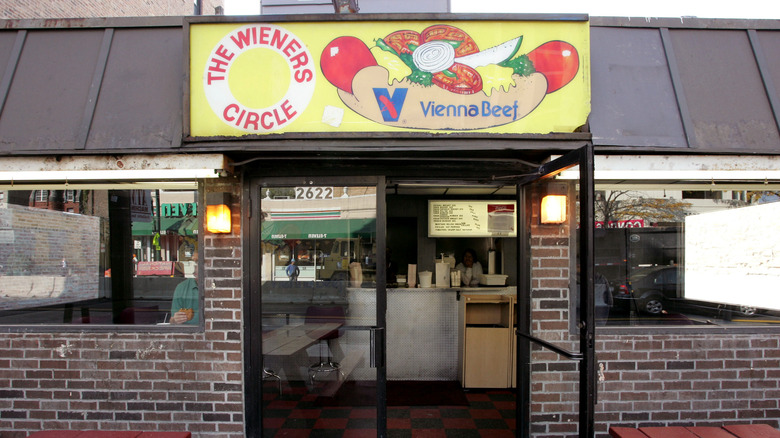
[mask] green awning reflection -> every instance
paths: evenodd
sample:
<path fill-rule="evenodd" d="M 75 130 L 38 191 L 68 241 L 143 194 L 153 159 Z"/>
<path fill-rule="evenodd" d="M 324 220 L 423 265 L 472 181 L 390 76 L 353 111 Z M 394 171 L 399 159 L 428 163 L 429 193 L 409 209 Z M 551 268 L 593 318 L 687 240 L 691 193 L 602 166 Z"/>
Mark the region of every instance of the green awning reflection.
<path fill-rule="evenodd" d="M 198 223 L 196 218 L 162 218 L 160 224 L 161 230 L 164 230 L 169 233 L 175 233 L 180 235 L 193 236 L 197 235 Z M 155 231 L 155 222 L 147 222 L 133 221 L 132 226 L 132 236 L 138 236 L 153 235 Z"/>
<path fill-rule="evenodd" d="M 281 220 L 263 222 L 262 235 L 263 240 L 319 239 L 353 238 L 357 237 L 370 238 L 375 235 L 376 219 L 345 219 L 323 220 L 291 220 L 287 221 Z"/>

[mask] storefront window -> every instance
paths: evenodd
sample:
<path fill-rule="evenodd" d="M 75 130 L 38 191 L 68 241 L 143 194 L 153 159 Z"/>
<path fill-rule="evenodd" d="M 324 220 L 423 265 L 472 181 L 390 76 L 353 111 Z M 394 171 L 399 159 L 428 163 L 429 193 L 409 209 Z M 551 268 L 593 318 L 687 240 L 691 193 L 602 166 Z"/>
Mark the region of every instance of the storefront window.
<path fill-rule="evenodd" d="M 134 189 L 84 186 L 77 189 L 16 189 L 3 191 L 4 202 L 0 205 L 0 325 L 171 325 L 178 323 L 197 325 L 200 320 L 200 294 L 197 286 L 198 222 L 197 183 L 131 185 Z M 185 317 L 177 320 L 174 316 L 179 310 Z"/>
<path fill-rule="evenodd" d="M 759 184 L 711 182 L 705 185 L 679 181 L 657 184 L 640 181 L 609 183 L 597 181 L 595 201 L 595 249 L 596 291 L 604 291 L 595 300 L 611 305 L 608 317 L 597 322 L 603 325 L 714 325 L 720 326 L 780 324 L 780 302 L 774 290 L 780 279 L 780 237 L 774 227 L 780 217 L 780 188 L 768 181 Z"/>

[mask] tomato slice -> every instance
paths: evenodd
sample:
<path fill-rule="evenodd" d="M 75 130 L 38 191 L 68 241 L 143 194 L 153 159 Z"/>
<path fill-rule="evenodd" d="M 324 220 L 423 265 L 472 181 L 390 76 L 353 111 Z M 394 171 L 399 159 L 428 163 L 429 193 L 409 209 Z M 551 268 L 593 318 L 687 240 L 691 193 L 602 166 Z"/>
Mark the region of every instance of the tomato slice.
<path fill-rule="evenodd" d="M 437 73 L 433 75 L 432 82 L 442 88 L 448 91 L 459 94 L 467 95 L 476 93 L 482 90 L 483 84 L 480 74 L 473 68 L 456 62 L 446 71 Z"/>
<path fill-rule="evenodd" d="M 421 32 L 422 42 L 428 42 L 436 40 L 440 40 L 459 41 L 460 43 L 455 50 L 455 57 L 460 57 L 479 52 L 480 51 L 475 41 L 464 31 L 456 27 L 443 24 L 439 24 L 430 26 Z"/>
<path fill-rule="evenodd" d="M 413 50 L 421 44 L 421 37 L 418 32 L 409 30 L 402 30 L 391 33 L 383 39 L 385 43 L 394 49 L 399 55 L 404 53 L 411 54 Z M 413 47 L 409 47 L 410 43 Z"/>

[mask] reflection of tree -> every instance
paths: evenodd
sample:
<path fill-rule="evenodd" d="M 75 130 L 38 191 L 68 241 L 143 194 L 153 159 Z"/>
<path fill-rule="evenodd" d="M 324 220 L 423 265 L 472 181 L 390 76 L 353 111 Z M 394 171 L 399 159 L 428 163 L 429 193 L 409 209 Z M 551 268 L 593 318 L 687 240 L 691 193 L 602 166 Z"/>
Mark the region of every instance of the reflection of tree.
<path fill-rule="evenodd" d="M 774 202 L 780 200 L 780 191 L 747 191 L 747 198 L 748 204 L 754 204 L 764 202 Z"/>
<path fill-rule="evenodd" d="M 263 188 L 263 196 L 267 199 L 295 199 L 295 188 L 291 187 L 274 187 L 270 188 Z"/>
<path fill-rule="evenodd" d="M 642 219 L 648 222 L 679 222 L 688 214 L 687 210 L 692 204 L 670 198 L 654 198 L 644 197 L 639 193 L 626 190 L 597 192 L 596 196 L 595 209 L 596 220 L 603 220 L 605 224 L 614 221 Z"/>

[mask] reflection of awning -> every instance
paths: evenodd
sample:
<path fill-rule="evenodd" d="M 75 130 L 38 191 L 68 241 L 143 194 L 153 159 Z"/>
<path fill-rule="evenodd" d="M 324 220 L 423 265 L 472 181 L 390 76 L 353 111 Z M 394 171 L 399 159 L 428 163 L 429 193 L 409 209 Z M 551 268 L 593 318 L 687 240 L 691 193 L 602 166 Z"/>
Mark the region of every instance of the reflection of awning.
<path fill-rule="evenodd" d="M 316 220 L 264 221 L 262 229 L 262 240 L 313 239 L 328 239 L 358 237 L 371 237 L 375 235 L 376 223 L 375 219 L 348 219 L 326 220 Z"/>
<path fill-rule="evenodd" d="M 160 226 L 161 230 L 165 230 L 166 232 L 175 233 L 180 235 L 193 236 L 197 234 L 198 223 L 197 219 L 189 218 L 162 218 Z M 133 221 L 132 226 L 132 235 L 135 236 L 154 235 L 154 222 L 147 222 Z"/>

